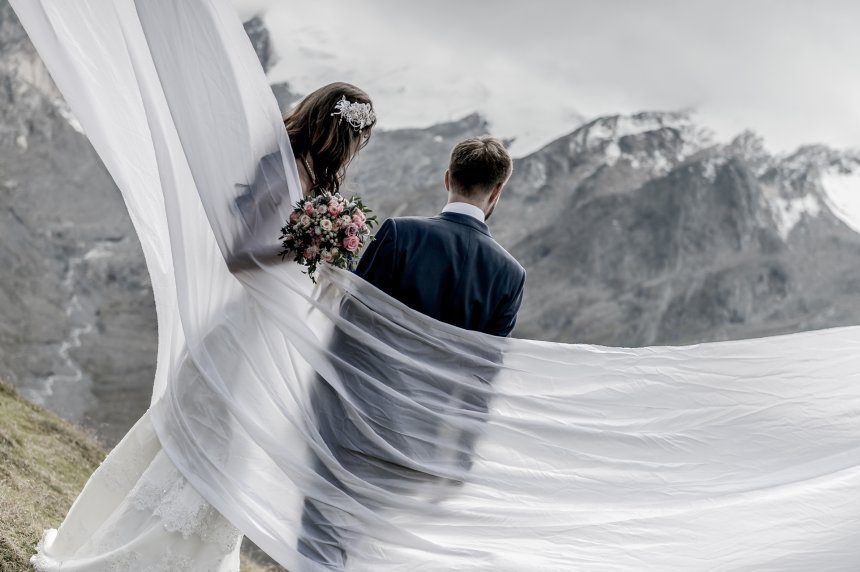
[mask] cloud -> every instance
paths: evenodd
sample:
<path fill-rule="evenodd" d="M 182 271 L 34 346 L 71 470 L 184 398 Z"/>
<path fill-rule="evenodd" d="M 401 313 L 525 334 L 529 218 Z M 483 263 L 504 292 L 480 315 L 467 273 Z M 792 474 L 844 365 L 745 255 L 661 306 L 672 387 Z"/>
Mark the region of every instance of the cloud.
<path fill-rule="evenodd" d="M 381 126 L 426 125 L 478 110 L 489 117 L 500 136 L 518 136 L 523 153 L 572 129 L 585 117 L 650 109 L 691 108 L 724 139 L 748 127 L 761 132 L 772 150 L 785 151 L 807 142 L 824 142 L 839 147 L 860 147 L 860 78 L 855 69 L 860 56 L 860 35 L 853 30 L 860 19 L 860 2 L 824 0 L 813 3 L 802 0 L 674 0 L 578 2 L 543 0 L 515 3 L 489 0 L 413 2 L 366 0 L 359 5 L 345 0 L 320 0 L 302 3 L 272 3 L 266 17 L 277 51 L 283 56 L 270 77 L 288 80 L 303 92 L 333 80 L 351 81 L 369 90 L 381 111 Z"/>

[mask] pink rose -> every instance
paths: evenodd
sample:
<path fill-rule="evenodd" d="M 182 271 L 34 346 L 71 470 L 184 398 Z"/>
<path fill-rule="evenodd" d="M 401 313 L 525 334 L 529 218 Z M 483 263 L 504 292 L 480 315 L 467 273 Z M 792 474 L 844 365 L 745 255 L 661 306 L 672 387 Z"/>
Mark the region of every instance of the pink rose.
<path fill-rule="evenodd" d="M 321 257 L 323 261 L 329 263 L 332 261 L 333 257 L 330 251 L 327 250 L 322 252 Z"/>
<path fill-rule="evenodd" d="M 353 235 L 345 237 L 343 241 L 343 245 L 346 250 L 350 252 L 355 252 L 358 248 L 360 242 L 358 236 Z"/>
<path fill-rule="evenodd" d="M 332 223 L 330 219 L 322 219 L 324 220 L 320 221 L 320 226 L 322 230 L 327 232 L 331 230 L 332 228 Z"/>
<path fill-rule="evenodd" d="M 328 207 L 328 214 L 333 217 L 337 217 L 343 210 L 341 205 L 335 202 L 331 202 Z"/>
<path fill-rule="evenodd" d="M 354 236 L 358 234 L 359 227 L 356 223 L 351 223 L 346 229 L 346 235 L 349 236 Z"/>
<path fill-rule="evenodd" d="M 299 221 L 301 225 L 305 227 L 309 226 L 311 221 L 310 217 L 306 214 L 302 214 L 304 215 L 301 215 Z"/>
<path fill-rule="evenodd" d="M 360 209 L 356 209 L 353 213 L 352 219 L 354 223 L 360 225 L 364 223 L 366 219 L 366 215 Z"/>
<path fill-rule="evenodd" d="M 312 245 L 305 249 L 303 253 L 304 258 L 308 260 L 312 260 L 316 259 L 320 252 L 318 246 Z"/>
<path fill-rule="evenodd" d="M 305 214 L 310 215 L 314 214 L 314 207 L 312 203 L 308 202 L 304 204 L 304 210 Z"/>

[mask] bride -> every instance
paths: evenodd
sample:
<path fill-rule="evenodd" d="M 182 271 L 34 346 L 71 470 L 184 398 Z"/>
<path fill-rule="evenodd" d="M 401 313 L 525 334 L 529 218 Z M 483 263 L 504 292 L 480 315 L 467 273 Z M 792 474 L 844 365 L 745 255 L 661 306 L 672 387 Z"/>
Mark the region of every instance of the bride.
<path fill-rule="evenodd" d="M 296 264 L 272 257 L 272 239 L 300 196 L 334 184 L 364 139 L 350 139 L 349 150 L 323 160 L 319 144 L 288 133 L 256 55 L 232 6 L 222 0 L 10 0 L 55 81 L 121 191 L 144 252 L 157 308 L 159 348 L 151 407 L 93 475 L 58 531 L 46 532 L 33 563 L 42 570 L 236 570 L 241 533 L 290 571 L 345 569 L 318 564 L 298 550 L 304 498 L 329 508 L 352 570 L 566 571 L 573 570 L 854 570 L 860 560 L 860 326 L 765 338 L 677 347 L 616 348 L 504 338 L 462 330 L 411 310 L 349 272 L 324 265 L 315 286 Z M 339 397 L 350 429 L 401 465 L 435 478 L 409 483 L 370 479 L 342 464 L 318 430 L 310 397 L 319 379 Z M 309 132 L 323 138 L 340 132 L 320 126 L 333 101 L 307 106 Z M 404 442 L 428 444 L 410 449 L 382 436 L 401 431 Z M 456 435 L 479 434 L 474 447 L 465 452 Z M 390 407 L 405 421 L 396 428 L 385 424 Z M 361 92 L 350 91 L 346 98 L 369 102 Z M 456 461 L 466 452 L 470 467 Z M 477 412 L 469 401 L 488 404 Z"/>
<path fill-rule="evenodd" d="M 162 449 L 147 411 L 92 475 L 59 528 L 46 530 L 31 561 L 37 571 L 145 570 L 160 571 L 187 570 L 238 571 L 241 532 L 200 496 L 177 469 Z M 373 124 L 358 131 L 345 127 L 332 113 L 343 96 L 350 102 L 372 104 L 367 94 L 353 85 L 340 82 L 325 86 L 307 95 L 283 119 L 297 162 L 303 195 L 310 196 L 326 189 L 337 191 L 352 158 L 368 141 Z M 258 181 L 236 200 L 243 212 L 250 209 L 261 186 Z M 227 262 L 234 271 L 253 264 L 253 253 L 239 252 Z M 276 235 L 269 235 L 273 240 L 268 250 L 257 255 L 275 257 Z"/>

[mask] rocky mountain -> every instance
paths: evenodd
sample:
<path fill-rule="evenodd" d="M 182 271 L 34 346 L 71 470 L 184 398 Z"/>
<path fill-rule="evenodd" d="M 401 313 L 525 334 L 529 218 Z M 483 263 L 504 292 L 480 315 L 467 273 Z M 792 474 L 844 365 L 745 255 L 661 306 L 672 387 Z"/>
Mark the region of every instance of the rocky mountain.
<path fill-rule="evenodd" d="M 137 415 L 145 408 L 153 371 L 153 358 L 156 347 L 152 295 L 140 248 L 119 192 L 60 95 L 7 2 L 0 2 L 0 99 L 0 229 L 0 373 L 20 389 L 24 395 L 77 420 L 86 419 L 98 426 L 129 423 L 125 415 L 115 413 L 115 403 L 134 402 Z"/>
<path fill-rule="evenodd" d="M 527 291 L 515 336 L 551 340 L 633 346 L 684 343 L 759 336 L 860 322 L 860 236 L 845 213 L 838 213 L 830 187 L 841 186 L 860 195 L 860 154 L 808 145 L 787 156 L 771 156 L 758 136 L 746 131 L 727 144 L 717 143 L 685 113 L 648 113 L 598 118 L 515 163 L 514 174 L 490 223 L 492 232 L 528 269 Z M 376 134 L 355 164 L 354 188 L 385 215 L 436 213 L 443 201 L 441 177 L 451 146 L 461 137 L 488 131 L 478 117 L 467 117 L 461 121 L 426 129 Z"/>
<path fill-rule="evenodd" d="M 854 221 L 850 203 L 860 190 L 860 155 L 811 145 L 786 156 L 769 154 L 758 136 L 746 131 L 730 142 L 718 142 L 685 113 L 651 112 L 598 118 L 515 163 L 515 172 L 490 223 L 492 232 L 528 269 L 526 298 L 515 335 L 528 338 L 621 345 L 674 344 L 764 335 L 860 322 L 860 223 Z M 0 196 L 0 375 L 10 380 L 24 395 L 89 426 L 109 445 L 121 437 L 147 406 L 155 364 L 156 327 L 152 295 L 140 248 L 120 195 L 50 79 L 5 0 L 0 2 Z M 350 169 L 347 188 L 362 193 L 381 215 L 435 214 L 444 202 L 442 175 L 452 146 L 461 138 L 491 130 L 479 115 L 422 129 L 377 130 Z M 245 25 L 265 70 L 275 61 L 267 29 L 258 17 Z M 298 97 L 285 83 L 272 86 L 283 111 Z"/>

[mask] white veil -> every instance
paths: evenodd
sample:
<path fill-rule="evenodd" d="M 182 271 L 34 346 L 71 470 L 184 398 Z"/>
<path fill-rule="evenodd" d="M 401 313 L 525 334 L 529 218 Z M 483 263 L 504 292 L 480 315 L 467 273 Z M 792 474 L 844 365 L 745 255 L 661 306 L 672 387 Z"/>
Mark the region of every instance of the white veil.
<path fill-rule="evenodd" d="M 681 347 L 613 348 L 499 338 L 448 326 L 409 309 L 347 272 L 326 268 L 316 288 L 293 262 L 269 262 L 259 254 L 276 248 L 278 231 L 300 189 L 295 166 L 276 102 L 239 19 L 226 0 L 10 0 L 53 77 L 121 191 L 144 250 L 158 311 L 159 349 L 151 415 L 164 449 L 197 490 L 260 547 L 289 570 L 768 570 L 852 570 L 860 560 L 860 327 L 840 328 L 776 337 Z"/>

